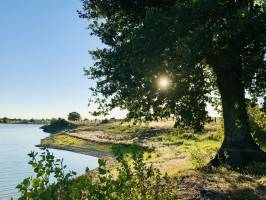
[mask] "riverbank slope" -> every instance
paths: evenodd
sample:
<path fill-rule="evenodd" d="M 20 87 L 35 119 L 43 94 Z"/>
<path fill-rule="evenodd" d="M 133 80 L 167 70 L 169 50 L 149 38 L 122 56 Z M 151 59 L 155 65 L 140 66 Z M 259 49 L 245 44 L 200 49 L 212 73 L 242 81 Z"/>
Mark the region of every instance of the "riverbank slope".
<path fill-rule="evenodd" d="M 113 152 L 120 151 L 127 155 L 131 155 L 135 151 L 144 151 L 144 159 L 147 164 L 151 164 L 174 179 L 179 183 L 177 190 L 179 191 L 181 199 L 202 199 L 209 195 L 213 194 L 221 199 L 244 199 L 266 199 L 266 179 L 265 175 L 256 175 L 249 173 L 238 172 L 222 167 L 218 169 L 212 170 L 204 168 L 220 146 L 223 138 L 222 129 L 219 122 L 215 123 L 211 123 L 206 126 L 204 132 L 199 134 L 195 134 L 189 130 L 183 130 L 173 129 L 173 121 L 163 121 L 163 122 L 138 125 L 134 125 L 127 123 L 122 123 L 119 121 L 104 123 L 79 123 L 76 128 L 60 132 L 42 140 L 42 144 L 52 148 L 63 149 L 73 151 L 111 160 L 115 160 L 112 158 Z M 259 165 L 257 166 L 250 166 L 250 169 L 256 168 L 264 166 Z"/>

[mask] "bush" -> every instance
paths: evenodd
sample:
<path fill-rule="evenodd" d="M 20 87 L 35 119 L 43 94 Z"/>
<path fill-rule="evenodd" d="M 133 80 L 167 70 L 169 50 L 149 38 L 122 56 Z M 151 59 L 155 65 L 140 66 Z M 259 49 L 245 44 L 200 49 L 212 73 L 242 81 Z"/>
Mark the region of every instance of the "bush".
<path fill-rule="evenodd" d="M 197 169 L 199 169 L 205 167 L 210 160 L 211 159 L 211 155 L 206 152 L 196 145 L 194 145 L 196 146 L 192 148 L 190 152 L 190 158 L 194 167 Z"/>
<path fill-rule="evenodd" d="M 66 119 L 59 118 L 57 119 L 52 119 L 50 122 L 50 124 L 42 126 L 43 131 L 50 133 L 56 133 L 64 130 L 71 129 L 76 127 L 76 125 L 65 120 Z"/>
<path fill-rule="evenodd" d="M 35 173 L 34 177 L 25 179 L 22 183 L 17 186 L 22 195 L 18 200 L 39 199 L 43 199 L 74 200 L 78 199 L 101 200 L 136 200 L 140 199 L 151 200 L 168 200 L 177 199 L 176 193 L 173 192 L 169 177 L 166 175 L 162 177 L 159 170 L 155 169 L 151 166 L 146 166 L 143 162 L 143 154 L 134 154 L 133 159 L 133 164 L 131 165 L 126 161 L 122 155 L 117 155 L 116 159 L 118 160 L 115 176 L 106 169 L 106 164 L 104 160 L 99 159 L 98 175 L 93 175 L 90 171 L 86 170 L 86 174 L 77 178 L 74 178 L 75 172 L 64 173 L 65 167 L 62 163 L 62 160 L 55 159 L 53 155 L 46 149 L 40 154 L 40 160 L 36 159 L 37 153 L 31 152 L 29 155 L 31 159 L 29 163 L 33 168 Z M 51 177 L 54 176 L 56 181 L 51 182 Z"/>
<path fill-rule="evenodd" d="M 66 167 L 61 159 L 56 159 L 48 150 L 44 148 L 42 153 L 40 155 L 38 161 L 38 153 L 32 152 L 28 154 L 31 160 L 29 162 L 33 169 L 35 176 L 33 177 L 29 177 L 23 180 L 17 187 L 22 195 L 19 199 L 23 200 L 40 199 L 56 199 L 55 197 L 64 191 L 65 186 L 69 184 L 69 181 L 76 173 L 72 171 L 67 173 L 66 174 L 64 170 Z"/>

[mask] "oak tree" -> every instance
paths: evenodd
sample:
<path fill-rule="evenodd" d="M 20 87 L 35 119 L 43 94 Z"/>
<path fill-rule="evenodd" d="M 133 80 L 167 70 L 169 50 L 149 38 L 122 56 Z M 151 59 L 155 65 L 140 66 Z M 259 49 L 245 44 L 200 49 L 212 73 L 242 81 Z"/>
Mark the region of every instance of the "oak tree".
<path fill-rule="evenodd" d="M 263 97 L 266 92 L 266 36 L 266 4 L 264 0 L 184 0 L 83 0 L 83 10 L 79 15 L 89 20 L 89 27 L 92 34 L 98 36 L 106 46 L 91 53 L 96 61 L 93 67 L 89 68 L 86 72 L 89 77 L 97 80 L 97 85 L 93 90 L 96 94 L 100 94 L 103 98 L 98 99 L 101 104 L 111 108 L 117 105 L 128 109 L 133 116 L 150 118 L 168 116 L 174 113 L 181 116 L 191 122 L 201 120 L 205 110 L 206 102 L 210 101 L 210 95 L 213 88 L 218 88 L 220 94 L 224 121 L 224 140 L 212 164 L 217 164 L 224 162 L 234 167 L 242 166 L 254 161 L 266 161 L 266 155 L 254 141 L 250 132 L 247 113 L 245 94 L 249 93 L 254 97 Z M 171 82 L 171 86 L 165 91 L 158 90 L 156 83 L 161 76 L 167 76 Z"/>

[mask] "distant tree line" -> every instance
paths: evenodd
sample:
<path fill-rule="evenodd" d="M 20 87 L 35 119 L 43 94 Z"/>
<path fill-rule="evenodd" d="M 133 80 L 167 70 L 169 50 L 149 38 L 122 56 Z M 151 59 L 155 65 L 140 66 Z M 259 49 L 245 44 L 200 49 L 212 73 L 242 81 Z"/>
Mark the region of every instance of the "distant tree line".
<path fill-rule="evenodd" d="M 114 118 L 109 119 L 103 118 L 105 119 L 88 119 L 86 118 L 82 119 L 81 115 L 77 112 L 70 112 L 67 117 L 67 120 L 62 118 L 41 119 L 28 119 L 12 118 L 4 117 L 0 118 L 0 124 L 42 124 L 46 125 L 57 124 L 57 126 L 59 121 L 60 123 L 58 124 L 63 124 L 68 121 L 71 122 L 88 122 L 103 123 L 107 123 L 110 121 L 114 121 L 118 120 Z M 63 122 L 64 121 L 66 122 Z M 64 123 L 61 123 L 62 122 Z"/>
<path fill-rule="evenodd" d="M 50 119 L 22 119 L 14 118 L 2 117 L 4 118 L 0 118 L 0 123 L 5 124 L 46 124 L 50 122 Z"/>

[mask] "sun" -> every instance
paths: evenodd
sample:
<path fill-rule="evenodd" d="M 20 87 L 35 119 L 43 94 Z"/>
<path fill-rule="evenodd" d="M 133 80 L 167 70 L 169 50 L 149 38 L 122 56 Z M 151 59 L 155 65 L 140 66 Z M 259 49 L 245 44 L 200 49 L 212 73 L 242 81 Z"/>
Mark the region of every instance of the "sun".
<path fill-rule="evenodd" d="M 170 81 L 167 77 L 163 76 L 164 77 L 160 77 L 158 80 L 158 82 L 159 88 L 163 89 L 167 89 L 169 87 L 170 83 Z"/>

